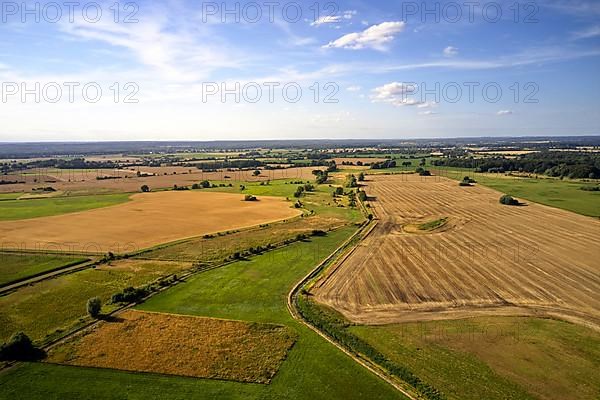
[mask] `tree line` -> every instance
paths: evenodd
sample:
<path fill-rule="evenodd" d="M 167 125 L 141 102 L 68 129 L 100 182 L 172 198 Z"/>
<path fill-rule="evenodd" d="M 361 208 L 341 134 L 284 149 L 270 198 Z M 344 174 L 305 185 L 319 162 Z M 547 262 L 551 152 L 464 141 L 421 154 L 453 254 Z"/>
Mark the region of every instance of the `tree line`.
<path fill-rule="evenodd" d="M 580 152 L 545 151 L 517 156 L 513 158 L 499 157 L 492 157 L 480 159 L 472 157 L 455 157 L 432 160 L 432 164 L 436 166 L 442 166 L 473 169 L 477 172 L 495 172 L 502 173 L 512 171 L 541 174 L 553 177 L 564 177 L 578 179 L 600 179 L 600 154 Z"/>

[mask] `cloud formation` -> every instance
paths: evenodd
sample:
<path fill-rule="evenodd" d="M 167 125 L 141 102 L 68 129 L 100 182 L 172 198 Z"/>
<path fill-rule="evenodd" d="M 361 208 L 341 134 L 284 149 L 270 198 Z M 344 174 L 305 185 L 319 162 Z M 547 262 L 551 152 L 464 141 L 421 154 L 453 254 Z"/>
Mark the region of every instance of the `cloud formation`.
<path fill-rule="evenodd" d="M 412 83 L 392 82 L 375 88 L 371 97 L 372 102 L 376 103 L 380 102 L 384 103 L 388 103 L 398 107 L 409 106 L 415 106 L 418 108 L 427 108 L 435 106 L 436 103 L 424 101 L 421 99 L 411 98 L 410 96 L 414 95 L 418 90 L 418 86 Z"/>
<path fill-rule="evenodd" d="M 335 40 L 328 43 L 324 48 L 343 48 L 356 50 L 369 48 L 381 51 L 387 50 L 387 44 L 394 40 L 396 34 L 402 32 L 406 26 L 405 22 L 391 21 L 372 26 L 361 32 L 355 32 L 347 34 Z"/>
<path fill-rule="evenodd" d="M 457 55 L 458 55 L 458 48 L 451 46 L 447 46 L 443 51 L 444 56 L 449 57 L 453 57 Z"/>

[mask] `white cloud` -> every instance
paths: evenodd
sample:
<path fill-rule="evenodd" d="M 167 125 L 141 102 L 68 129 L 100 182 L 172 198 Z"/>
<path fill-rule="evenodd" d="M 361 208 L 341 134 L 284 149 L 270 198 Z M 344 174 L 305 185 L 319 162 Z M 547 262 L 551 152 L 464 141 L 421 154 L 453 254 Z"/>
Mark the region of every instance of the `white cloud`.
<path fill-rule="evenodd" d="M 584 30 L 573 33 L 573 38 L 577 40 L 582 39 L 586 39 L 595 37 L 600 36 L 600 25 L 596 25 L 588 28 Z"/>
<path fill-rule="evenodd" d="M 350 86 L 346 88 L 346 90 L 352 92 L 357 92 L 362 90 L 361 86 Z"/>
<path fill-rule="evenodd" d="M 340 22 L 342 17 L 340 16 L 323 16 L 314 21 L 309 25 L 314 26 L 319 26 L 325 24 L 332 23 L 336 23 Z"/>
<path fill-rule="evenodd" d="M 399 98 L 406 98 L 410 94 L 415 92 L 417 88 L 415 84 L 408 84 L 400 82 L 392 82 L 375 88 L 373 91 L 374 94 L 371 97 L 374 102 L 392 102 Z"/>
<path fill-rule="evenodd" d="M 398 82 L 393 82 L 374 88 L 371 97 L 372 102 L 376 103 L 379 102 L 388 103 L 398 107 L 407 106 L 415 106 L 419 108 L 425 108 L 434 106 L 435 104 L 430 102 L 426 102 L 410 97 L 412 95 L 416 92 L 418 88 L 415 84 Z"/>
<path fill-rule="evenodd" d="M 104 42 L 116 47 L 126 49 L 142 64 L 152 68 L 163 78 L 169 81 L 194 81 L 204 79 L 213 71 L 220 68 L 233 68 L 240 67 L 247 57 L 220 41 L 211 39 L 210 32 L 201 27 L 196 27 L 190 20 L 182 20 L 177 26 L 172 24 L 168 14 L 162 13 L 163 9 L 159 8 L 150 10 L 134 24 L 116 24 L 109 20 L 102 19 L 99 23 L 89 23 L 78 17 L 73 23 L 61 22 L 58 26 L 61 31 L 79 40 Z M 205 40 L 209 36 L 211 40 Z"/>
<path fill-rule="evenodd" d="M 458 48 L 451 46 L 447 46 L 443 51 L 444 56 L 449 57 L 453 57 L 457 55 L 458 55 Z"/>
<path fill-rule="evenodd" d="M 392 41 L 395 37 L 394 35 L 403 31 L 405 27 L 405 22 L 391 21 L 372 26 L 361 32 L 354 32 L 343 36 L 322 47 L 327 48 L 343 48 L 357 50 L 359 49 L 370 48 L 381 51 L 387 50 L 386 45 Z"/>
<path fill-rule="evenodd" d="M 511 110 L 499 110 L 496 114 L 499 116 L 512 115 L 513 113 L 513 111 Z"/>
<path fill-rule="evenodd" d="M 355 10 L 346 10 L 345 12 L 344 10 L 343 17 L 345 19 L 352 19 L 357 13 L 357 11 Z"/>
<path fill-rule="evenodd" d="M 320 26 L 326 24 L 332 24 L 341 22 L 343 20 L 349 20 L 353 18 L 357 14 L 357 10 L 347 10 L 342 13 L 342 15 L 333 15 L 323 16 L 314 21 L 309 24 L 312 26 Z"/>
<path fill-rule="evenodd" d="M 439 113 L 436 112 L 431 110 L 427 110 L 427 111 L 420 112 L 417 114 L 422 115 L 435 115 Z"/>

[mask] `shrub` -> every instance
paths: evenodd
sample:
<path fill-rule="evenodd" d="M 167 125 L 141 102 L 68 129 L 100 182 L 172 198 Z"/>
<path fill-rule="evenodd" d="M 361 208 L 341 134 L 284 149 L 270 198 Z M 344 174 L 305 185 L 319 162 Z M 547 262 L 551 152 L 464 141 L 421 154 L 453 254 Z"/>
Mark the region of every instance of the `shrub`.
<path fill-rule="evenodd" d="M 368 197 L 365 191 L 360 191 L 359 190 L 358 195 L 359 200 L 363 202 L 367 200 L 368 198 Z"/>
<path fill-rule="evenodd" d="M 580 190 L 585 191 L 597 192 L 600 191 L 600 186 L 582 186 L 580 189 Z"/>
<path fill-rule="evenodd" d="M 298 198 L 301 197 L 305 190 L 304 186 L 298 186 L 294 194 L 294 197 Z"/>
<path fill-rule="evenodd" d="M 362 172 L 360 172 L 358 176 L 358 181 L 364 181 L 365 179 L 365 174 Z"/>
<path fill-rule="evenodd" d="M 34 346 L 30 338 L 24 332 L 18 332 L 13 334 L 9 341 L 0 346 L 0 360 L 31 360 L 39 358 L 42 352 Z"/>
<path fill-rule="evenodd" d="M 419 167 L 414 171 L 417 173 L 421 176 L 431 176 L 431 175 L 430 171 L 423 169 L 425 168 Z"/>
<path fill-rule="evenodd" d="M 101 301 L 99 297 L 93 297 L 88 300 L 86 306 L 88 314 L 93 318 L 97 318 L 100 314 L 102 306 L 102 305 Z"/>
<path fill-rule="evenodd" d="M 508 205 L 519 205 L 519 201 L 508 195 L 504 195 L 500 197 L 499 201 L 501 204 Z"/>
<path fill-rule="evenodd" d="M 111 298 L 111 303 L 129 303 L 138 302 L 149 294 L 149 291 L 145 288 L 141 288 L 127 287 L 121 292 L 115 293 Z"/>

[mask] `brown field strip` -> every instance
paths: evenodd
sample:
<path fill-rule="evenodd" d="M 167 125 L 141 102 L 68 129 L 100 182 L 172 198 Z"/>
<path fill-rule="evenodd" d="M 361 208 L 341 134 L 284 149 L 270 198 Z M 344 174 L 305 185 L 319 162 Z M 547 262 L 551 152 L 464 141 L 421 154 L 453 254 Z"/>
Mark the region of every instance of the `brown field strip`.
<path fill-rule="evenodd" d="M 17 248 L 40 249 L 59 249 L 63 251 L 81 251 L 94 253 L 117 252 L 129 252 L 184 238 L 222 231 L 242 228 L 290 218 L 302 213 L 290 207 L 290 204 L 281 198 L 262 196 L 255 202 L 245 202 L 242 195 L 206 192 L 176 191 L 151 193 L 134 194 L 129 202 L 114 206 L 61 215 L 23 220 L 0 222 L 0 242 L 8 249 L 13 242 Z"/>
<path fill-rule="evenodd" d="M 460 187 L 455 181 L 437 177 L 424 178 L 414 175 L 392 175 L 388 176 L 369 176 L 366 191 L 377 199 L 371 202 L 380 220 L 377 226 L 352 254 L 315 285 L 313 291 L 320 301 L 333 307 L 355 322 L 376 324 L 491 314 L 508 315 L 535 315 L 561 318 L 600 329 L 600 221 L 565 211 L 532 203 L 522 206 L 504 206 L 497 203 L 501 193 L 482 186 Z M 412 234 L 406 227 L 448 216 L 448 221 L 443 228 L 427 233 Z"/>
<path fill-rule="evenodd" d="M 269 383 L 276 373 L 296 339 L 294 333 L 282 326 L 179 315 L 144 312 L 129 310 L 97 325 L 90 330 L 50 350 L 47 362 L 80 366 L 107 368 L 131 371 L 239 381 L 244 382 Z"/>

